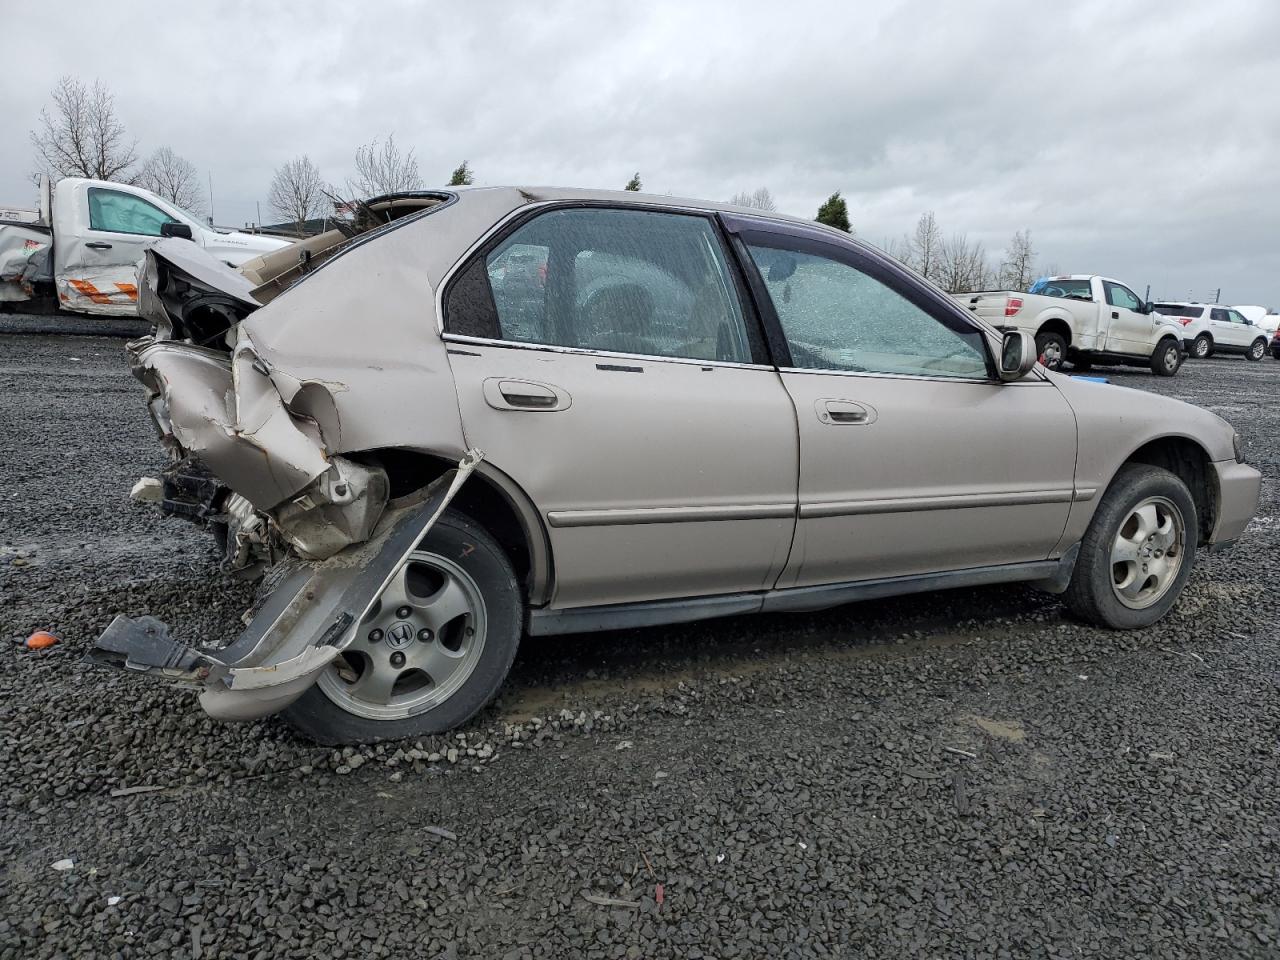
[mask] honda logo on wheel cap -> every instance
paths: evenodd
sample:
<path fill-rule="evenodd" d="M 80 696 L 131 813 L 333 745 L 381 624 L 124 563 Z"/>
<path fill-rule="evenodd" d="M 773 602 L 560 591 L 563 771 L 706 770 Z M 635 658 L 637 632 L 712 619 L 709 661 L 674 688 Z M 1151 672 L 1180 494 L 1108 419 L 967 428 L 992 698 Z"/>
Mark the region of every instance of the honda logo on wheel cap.
<path fill-rule="evenodd" d="M 400 649 L 410 644 L 414 638 L 415 632 L 413 626 L 406 622 L 397 622 L 386 633 L 387 644 L 394 649 Z"/>

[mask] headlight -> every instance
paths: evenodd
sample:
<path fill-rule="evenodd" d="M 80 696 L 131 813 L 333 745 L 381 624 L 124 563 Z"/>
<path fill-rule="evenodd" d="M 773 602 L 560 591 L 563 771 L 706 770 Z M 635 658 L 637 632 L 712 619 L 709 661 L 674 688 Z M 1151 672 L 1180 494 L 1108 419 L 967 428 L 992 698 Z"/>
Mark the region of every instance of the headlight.
<path fill-rule="evenodd" d="M 1241 436 L 1237 433 L 1233 433 L 1233 447 L 1236 462 L 1242 464 L 1246 462 Z"/>

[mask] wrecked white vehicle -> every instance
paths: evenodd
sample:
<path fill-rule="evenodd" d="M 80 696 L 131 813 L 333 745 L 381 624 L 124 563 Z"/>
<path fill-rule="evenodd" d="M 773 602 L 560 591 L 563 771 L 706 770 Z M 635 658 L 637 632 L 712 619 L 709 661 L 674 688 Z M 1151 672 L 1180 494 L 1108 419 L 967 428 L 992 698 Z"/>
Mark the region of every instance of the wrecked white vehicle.
<path fill-rule="evenodd" d="M 140 310 L 157 329 L 128 348 L 171 461 L 162 477 L 140 481 L 135 494 L 211 528 L 229 571 L 262 575 L 262 589 L 241 637 L 223 649 L 185 643 L 151 617 L 116 617 L 90 658 L 196 687 L 209 714 L 231 720 L 282 711 L 300 730 L 329 743 L 440 732 L 465 721 L 498 691 L 522 636 L 651 625 L 762 611 L 808 611 L 871 597 L 974 584 L 1029 582 L 1063 596 L 1077 615 L 1118 629 L 1150 625 L 1178 599 L 1200 546 L 1222 547 L 1239 537 L 1257 505 L 1260 481 L 1229 424 L 1207 411 L 1160 396 L 1061 377 L 1037 365 L 1034 339 L 1019 330 L 1001 334 L 897 263 L 834 229 L 775 215 L 630 193 L 487 188 L 371 200 L 351 229 L 231 270 L 179 240 L 152 247 L 140 277 Z"/>

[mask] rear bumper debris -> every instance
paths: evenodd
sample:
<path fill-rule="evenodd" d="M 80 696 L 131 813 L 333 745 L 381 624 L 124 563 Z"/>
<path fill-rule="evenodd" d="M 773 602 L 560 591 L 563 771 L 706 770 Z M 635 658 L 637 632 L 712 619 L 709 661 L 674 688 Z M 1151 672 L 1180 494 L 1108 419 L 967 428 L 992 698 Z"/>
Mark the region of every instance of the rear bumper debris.
<path fill-rule="evenodd" d="M 411 506 L 386 509 L 367 540 L 346 547 L 322 561 L 309 562 L 293 556 L 272 568 L 244 631 L 227 647 L 215 648 L 187 645 L 171 637 L 168 626 L 154 618 L 117 616 L 85 657 L 88 663 L 114 667 L 198 688 L 202 706 L 213 717 L 225 720 L 247 720 L 269 715 L 287 706 L 315 682 L 321 671 L 344 650 L 377 597 L 419 544 L 483 456 L 473 449 L 456 466 L 429 485 L 423 500 Z"/>

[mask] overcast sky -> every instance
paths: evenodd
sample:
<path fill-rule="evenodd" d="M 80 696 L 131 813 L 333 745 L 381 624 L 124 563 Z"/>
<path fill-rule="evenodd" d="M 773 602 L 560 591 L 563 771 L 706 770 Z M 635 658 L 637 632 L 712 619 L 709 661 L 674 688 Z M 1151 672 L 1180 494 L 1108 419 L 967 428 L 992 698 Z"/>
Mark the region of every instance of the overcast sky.
<path fill-rule="evenodd" d="M 143 154 L 167 144 L 212 177 L 215 219 L 225 225 L 254 220 L 276 166 L 305 152 L 330 182 L 348 175 L 355 146 L 393 132 L 401 146 L 414 148 L 427 184 L 443 183 L 460 160 L 469 160 L 479 182 L 619 187 L 638 169 L 647 191 L 725 200 L 738 191 L 768 186 L 783 211 L 809 217 L 834 189 L 846 195 L 856 233 L 876 243 L 910 230 L 921 211 L 933 210 L 944 233 L 966 232 L 997 255 L 1016 229 L 1030 228 L 1042 268 L 1113 275 L 1159 297 L 1211 297 L 1220 286 L 1224 302 L 1280 305 L 1280 1 L 1018 2 L 752 3 L 325 3 L 289 4 L 28 4 L 5 20 L 5 80 L 0 86 L 0 201 L 32 206 L 30 131 L 60 74 L 101 80 L 115 93 L 117 110 Z"/>

